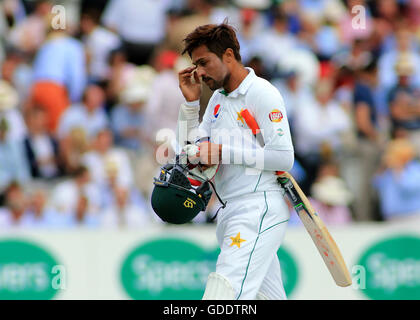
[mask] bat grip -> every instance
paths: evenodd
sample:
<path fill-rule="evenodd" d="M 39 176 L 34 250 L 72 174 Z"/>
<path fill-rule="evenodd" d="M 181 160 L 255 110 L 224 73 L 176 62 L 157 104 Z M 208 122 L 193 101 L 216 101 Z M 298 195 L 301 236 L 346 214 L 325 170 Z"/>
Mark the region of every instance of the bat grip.
<path fill-rule="evenodd" d="M 283 187 L 288 198 L 293 206 L 293 207 L 297 207 L 303 203 L 303 201 L 295 187 L 292 181 L 286 176 L 279 176 L 277 179 L 278 183 Z"/>

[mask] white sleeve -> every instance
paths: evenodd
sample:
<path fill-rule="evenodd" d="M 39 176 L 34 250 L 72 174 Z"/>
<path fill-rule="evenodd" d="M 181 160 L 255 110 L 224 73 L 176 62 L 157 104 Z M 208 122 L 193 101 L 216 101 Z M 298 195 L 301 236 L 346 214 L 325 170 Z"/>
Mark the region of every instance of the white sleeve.
<path fill-rule="evenodd" d="M 238 146 L 222 145 L 222 163 L 229 163 L 233 164 L 233 160 L 240 158 L 245 166 L 262 170 L 277 171 L 287 171 L 292 168 L 294 160 L 294 151 L 286 112 L 283 99 L 278 91 L 273 86 L 269 86 L 265 89 L 254 96 L 251 96 L 247 102 L 248 110 L 256 121 L 260 129 L 263 140 L 263 146 L 259 146 L 255 138 L 253 143 L 246 146 Z"/>
<path fill-rule="evenodd" d="M 254 97 L 250 98 L 248 109 L 255 119 L 261 130 L 265 145 L 264 149 L 281 150 L 293 150 L 293 146 L 291 136 L 287 115 L 283 99 L 277 89 L 271 86 Z"/>
<path fill-rule="evenodd" d="M 177 141 L 180 146 L 184 146 L 189 140 L 190 135 L 192 131 L 199 127 L 199 111 L 200 109 L 199 100 L 193 102 L 181 104 L 178 116 L 178 119 L 176 135 Z"/>
<path fill-rule="evenodd" d="M 239 158 L 241 162 L 240 163 L 245 165 L 246 167 L 269 171 L 288 171 L 292 169 L 294 161 L 294 150 L 276 150 L 268 149 L 255 145 L 251 148 L 237 147 L 229 145 L 222 145 L 222 164 L 235 164 L 234 162 Z"/>
<path fill-rule="evenodd" d="M 185 145 L 187 142 L 194 143 L 199 140 L 206 137 L 210 137 L 210 122 L 209 113 L 207 108 L 200 125 L 199 119 L 199 115 L 200 107 L 199 100 L 191 102 L 186 102 L 181 105 L 179 112 L 178 119 L 176 137 L 177 135 L 177 140 L 181 147 Z"/>

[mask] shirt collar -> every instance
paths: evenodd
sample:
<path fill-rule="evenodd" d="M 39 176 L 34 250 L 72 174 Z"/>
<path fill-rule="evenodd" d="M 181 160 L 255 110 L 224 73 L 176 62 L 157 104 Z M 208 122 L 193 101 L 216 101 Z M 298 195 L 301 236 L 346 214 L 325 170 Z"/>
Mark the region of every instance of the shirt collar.
<path fill-rule="evenodd" d="M 230 93 L 226 94 L 225 90 L 220 88 L 219 92 L 229 98 L 235 98 L 239 96 L 237 95 L 245 95 L 247 91 L 256 77 L 255 73 L 253 69 L 249 67 L 245 67 L 249 72 L 248 74 L 236 89 Z"/>

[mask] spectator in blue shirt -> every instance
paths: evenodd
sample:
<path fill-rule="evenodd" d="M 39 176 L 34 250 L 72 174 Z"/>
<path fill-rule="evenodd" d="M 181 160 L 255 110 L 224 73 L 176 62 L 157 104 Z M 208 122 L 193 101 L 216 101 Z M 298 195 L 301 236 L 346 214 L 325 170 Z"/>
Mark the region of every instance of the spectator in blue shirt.
<path fill-rule="evenodd" d="M 415 44 L 416 42 L 413 33 L 408 29 L 404 27 L 400 27 L 395 32 L 395 47 L 381 55 L 378 62 L 379 71 L 378 76 L 380 86 L 387 91 L 388 90 L 397 84 L 398 76 L 394 67 L 401 54 L 409 54 L 412 56 L 414 69 L 412 74 L 410 77 L 410 83 L 417 86 L 420 86 L 420 54 L 417 52 Z"/>
<path fill-rule="evenodd" d="M 71 37 L 63 30 L 50 30 L 46 40 L 37 53 L 33 65 L 33 84 L 29 106 L 38 105 L 46 109 L 48 113 L 49 128 L 51 132 L 55 133 L 61 115 L 72 102 L 75 103 L 81 100 L 87 81 L 87 74 L 84 48 L 81 42 Z"/>
<path fill-rule="evenodd" d="M 377 214 L 374 210 L 375 197 L 371 182 L 372 177 L 380 161 L 380 133 L 378 129 L 378 118 L 374 96 L 374 91 L 377 81 L 377 67 L 375 61 L 373 61 L 357 72 L 357 79 L 354 88 L 353 97 L 356 128 L 358 134 L 357 155 L 357 175 L 354 176 L 354 190 L 358 190 L 355 198 L 355 213 L 357 220 L 372 220 L 377 218 Z"/>
<path fill-rule="evenodd" d="M 8 129 L 8 125 L 7 121 L 4 117 L 0 117 L 0 194 L 4 191 L 7 186 L 14 181 L 23 184 L 29 181 L 30 177 L 29 168 L 25 156 L 23 148 L 23 144 L 19 142 L 12 142 L 7 140 L 6 136 Z"/>
<path fill-rule="evenodd" d="M 68 35 L 63 31 L 56 31 L 49 34 L 46 42 L 40 48 L 33 64 L 33 79 L 35 82 L 40 81 L 52 81 L 65 86 L 67 88 L 69 97 L 71 102 L 80 102 L 85 87 L 87 83 L 86 65 L 84 48 L 81 42 L 74 38 Z"/>
<path fill-rule="evenodd" d="M 413 86 L 409 81 L 409 77 L 414 73 L 414 64 L 410 55 L 401 55 L 395 66 L 396 71 L 399 77 L 398 83 L 389 93 L 389 104 L 392 127 L 394 137 L 407 137 L 414 145 L 417 151 L 417 154 L 420 155 L 420 104 L 419 100 L 420 96 L 420 88 Z"/>
<path fill-rule="evenodd" d="M 144 127 L 144 120 L 143 109 L 148 97 L 148 93 L 146 89 L 140 85 L 131 85 L 121 93 L 121 103 L 115 107 L 111 114 L 111 122 L 113 131 L 114 131 L 116 144 L 130 149 L 138 152 L 142 147 L 142 142 L 145 138 L 142 132 L 142 127 Z"/>
<path fill-rule="evenodd" d="M 101 87 L 95 84 L 89 84 L 86 88 L 81 102 L 70 106 L 62 115 L 57 130 L 57 135 L 60 139 L 64 139 L 69 136 L 69 135 L 74 128 L 81 128 L 87 136 L 89 138 L 93 138 L 100 131 L 108 127 L 108 118 L 104 109 L 105 97 L 105 92 Z"/>
<path fill-rule="evenodd" d="M 380 173 L 376 175 L 373 181 L 374 186 L 378 192 L 382 213 L 385 220 L 399 220 L 416 217 L 420 218 L 420 162 L 415 157 L 415 150 L 412 144 L 408 140 L 402 139 L 395 139 L 389 143 L 383 157 L 383 167 Z"/>

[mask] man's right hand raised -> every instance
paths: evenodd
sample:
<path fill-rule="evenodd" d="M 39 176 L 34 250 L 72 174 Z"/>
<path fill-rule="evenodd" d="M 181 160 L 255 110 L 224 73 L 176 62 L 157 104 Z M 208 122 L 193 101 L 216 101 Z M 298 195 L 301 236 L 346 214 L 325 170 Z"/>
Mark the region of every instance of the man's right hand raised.
<path fill-rule="evenodd" d="M 201 82 L 199 77 L 194 70 L 198 67 L 193 66 L 183 70 L 178 73 L 179 79 L 179 86 L 183 95 L 188 102 L 199 100 L 201 95 Z M 192 77 L 194 77 L 194 82 L 192 81 Z"/>

